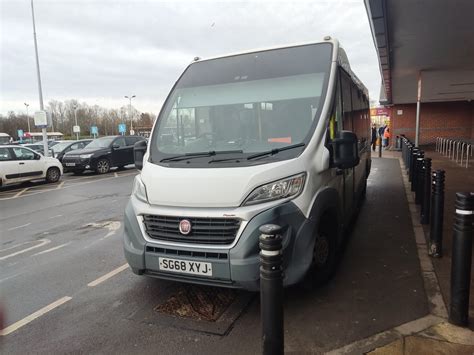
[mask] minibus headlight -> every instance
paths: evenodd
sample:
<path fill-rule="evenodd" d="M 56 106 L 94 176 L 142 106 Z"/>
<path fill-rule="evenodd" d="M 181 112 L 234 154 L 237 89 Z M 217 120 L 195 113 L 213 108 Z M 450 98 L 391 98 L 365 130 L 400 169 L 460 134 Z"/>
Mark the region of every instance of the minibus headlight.
<path fill-rule="evenodd" d="M 306 177 L 306 173 L 303 173 L 283 179 L 267 184 L 261 186 L 255 189 L 246 199 L 242 205 L 249 205 L 271 201 L 279 199 L 291 197 L 295 197 L 300 194 L 303 189 Z"/>
<path fill-rule="evenodd" d="M 147 197 L 146 188 L 142 180 L 138 174 L 135 178 L 132 193 L 136 198 L 144 202 L 148 202 Z"/>

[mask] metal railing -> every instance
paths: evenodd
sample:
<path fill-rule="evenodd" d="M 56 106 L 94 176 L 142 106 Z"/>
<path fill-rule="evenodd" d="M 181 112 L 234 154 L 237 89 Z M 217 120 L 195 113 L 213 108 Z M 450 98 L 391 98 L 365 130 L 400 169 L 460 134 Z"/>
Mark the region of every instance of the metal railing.
<path fill-rule="evenodd" d="M 454 138 L 436 137 L 436 151 L 442 155 L 447 157 L 452 160 L 464 167 L 467 168 L 469 167 L 469 159 L 473 157 L 474 144 L 474 140 L 468 140 L 464 139 Z"/>

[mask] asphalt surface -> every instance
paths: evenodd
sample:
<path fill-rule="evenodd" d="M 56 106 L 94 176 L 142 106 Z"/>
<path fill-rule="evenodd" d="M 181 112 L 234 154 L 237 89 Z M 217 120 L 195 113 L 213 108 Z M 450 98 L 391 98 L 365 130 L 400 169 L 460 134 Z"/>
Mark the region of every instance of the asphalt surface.
<path fill-rule="evenodd" d="M 29 353 L 224 353 L 247 354 L 260 352 L 260 323 L 258 294 L 201 287 L 191 287 L 172 282 L 136 276 L 127 267 L 123 256 L 121 240 L 123 211 L 132 188 L 134 170 L 126 170 L 119 173 L 68 183 L 66 177 L 63 184 L 39 193 L 28 194 L 29 189 L 16 197 L 22 187 L 8 189 L 18 191 L 4 199 L 6 191 L 0 191 L 0 301 L 6 314 L 6 327 L 12 332 L 0 337 L 2 352 L 18 354 Z M 311 291 L 297 287 L 285 290 L 285 351 L 308 351 L 318 353 L 333 349 L 428 314 L 428 310 L 398 161 L 394 159 L 374 159 L 366 200 L 353 227 L 337 275 L 327 286 Z M 215 321 L 207 321 L 205 315 L 213 306 L 222 306 L 223 314 Z M 169 307 L 175 314 L 162 312 Z"/>

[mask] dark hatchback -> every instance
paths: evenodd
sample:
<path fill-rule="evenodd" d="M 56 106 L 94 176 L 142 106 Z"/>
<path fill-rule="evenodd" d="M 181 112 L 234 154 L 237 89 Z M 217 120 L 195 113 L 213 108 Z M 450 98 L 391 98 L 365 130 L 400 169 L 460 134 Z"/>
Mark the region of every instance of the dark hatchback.
<path fill-rule="evenodd" d="M 106 136 L 94 140 L 83 149 L 79 149 L 65 154 L 62 161 L 63 166 L 65 171 L 71 171 L 75 173 L 81 173 L 86 170 L 93 170 L 100 174 L 108 173 L 111 167 L 117 167 L 121 168 L 127 165 L 134 163 L 134 144 L 145 139 L 143 137 L 135 136 Z"/>
<path fill-rule="evenodd" d="M 92 139 L 82 139 L 84 140 L 70 141 L 64 141 L 59 143 L 55 145 L 51 148 L 52 154 L 53 157 L 57 159 L 61 162 L 65 154 L 74 150 L 82 149 L 86 147 L 91 141 L 92 143 Z"/>

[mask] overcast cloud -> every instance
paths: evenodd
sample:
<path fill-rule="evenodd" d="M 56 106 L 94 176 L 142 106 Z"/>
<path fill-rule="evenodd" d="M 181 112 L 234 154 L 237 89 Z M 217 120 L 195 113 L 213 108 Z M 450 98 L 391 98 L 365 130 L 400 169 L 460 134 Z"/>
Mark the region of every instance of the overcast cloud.
<path fill-rule="evenodd" d="M 34 0 L 44 101 L 74 99 L 111 108 L 127 104 L 124 95 L 138 95 L 133 104 L 140 111 L 151 111 L 157 113 L 169 90 L 179 75 L 195 56 L 206 57 L 256 48 L 276 46 L 299 42 L 317 42 L 328 34 L 340 40 L 348 55 L 353 70 L 370 90 L 371 99 L 378 99 L 380 84 L 379 68 L 363 0 L 338 0 L 298 2 L 255 1 L 251 2 L 182 1 L 164 2 L 160 1 L 104 0 L 97 1 L 87 0 Z M 30 112 L 39 108 L 31 17 L 30 0 L 1 0 L 0 71 L 0 113 L 25 110 L 24 102 L 30 103 Z"/>

